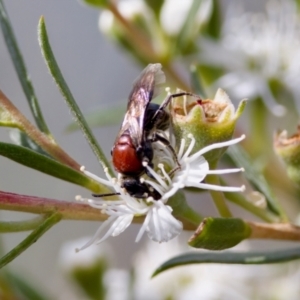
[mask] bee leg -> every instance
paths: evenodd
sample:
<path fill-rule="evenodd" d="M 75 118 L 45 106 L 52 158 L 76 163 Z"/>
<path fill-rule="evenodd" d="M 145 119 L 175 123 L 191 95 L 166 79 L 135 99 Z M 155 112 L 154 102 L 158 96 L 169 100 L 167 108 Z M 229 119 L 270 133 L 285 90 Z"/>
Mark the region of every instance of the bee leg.
<path fill-rule="evenodd" d="M 201 99 L 198 95 L 188 92 L 178 92 L 180 93 L 175 93 L 167 96 L 163 101 L 162 103 L 156 111 L 151 121 L 151 124 L 153 124 L 153 126 L 157 123 L 159 118 L 160 118 L 161 114 L 161 113 L 168 105 L 172 99 L 183 96 L 191 96 L 196 98 Z"/>
<path fill-rule="evenodd" d="M 153 167 L 152 161 L 153 157 L 152 141 L 150 140 L 146 140 L 143 144 L 143 146 L 138 149 L 137 152 L 145 168 L 145 164 L 146 165 L 150 165 L 148 166 Z M 149 175 L 146 169 L 145 170 L 145 172 Z M 151 175 L 150 177 L 152 177 Z"/>

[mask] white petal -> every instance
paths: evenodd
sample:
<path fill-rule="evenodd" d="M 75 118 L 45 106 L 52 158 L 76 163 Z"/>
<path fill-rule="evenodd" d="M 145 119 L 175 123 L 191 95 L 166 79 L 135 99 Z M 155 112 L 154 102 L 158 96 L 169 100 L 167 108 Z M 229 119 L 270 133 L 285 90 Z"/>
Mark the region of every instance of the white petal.
<path fill-rule="evenodd" d="M 115 224 L 113 232 L 112 231 L 111 236 L 116 236 L 118 235 L 127 229 L 127 228 L 132 222 L 134 215 L 132 214 L 127 214 L 129 215 L 125 215 L 118 217 L 119 218 L 115 221 L 114 226 Z"/>
<path fill-rule="evenodd" d="M 172 210 L 170 206 L 165 205 L 159 200 L 152 206 L 151 213 L 149 210 L 150 219 L 146 230 L 149 238 L 154 241 L 161 242 L 166 242 L 172 239 L 180 234 L 183 228 L 183 224 L 171 215 Z"/>
<path fill-rule="evenodd" d="M 133 215 L 124 215 L 116 218 L 113 216 L 109 217 L 108 221 L 109 220 L 112 218 L 113 218 L 114 222 L 104 236 L 98 240 L 97 240 L 94 242 L 98 244 L 102 242 L 110 236 L 116 236 L 123 232 L 131 223 L 133 218 Z M 104 224 L 106 222 L 105 220 Z M 102 226 L 104 225 L 103 223 Z"/>
<path fill-rule="evenodd" d="M 111 216 L 105 221 L 103 222 L 93 237 L 93 238 L 80 248 L 76 251 L 80 251 L 88 247 L 93 244 L 97 244 L 102 242 L 110 236 L 116 236 L 123 232 L 131 223 L 134 216 L 133 214 L 125 214 L 127 215 L 119 216 L 120 217 Z M 108 226 L 109 228 L 106 233 L 102 236 L 101 236 L 105 228 L 107 228 Z"/>
<path fill-rule="evenodd" d="M 147 215 L 146 216 L 146 217 L 143 224 L 142 225 L 139 231 L 135 240 L 136 243 L 139 242 L 147 228 L 147 227 L 152 215 L 152 213 L 151 209 L 150 209 Z"/>
<path fill-rule="evenodd" d="M 224 169 L 214 170 L 210 170 L 206 173 L 209 174 L 224 174 L 235 173 L 242 172 L 245 170 L 242 168 L 235 168 L 233 169 Z"/>
<path fill-rule="evenodd" d="M 194 160 L 197 159 L 204 154 L 214 149 L 222 148 L 225 147 L 230 146 L 239 142 L 245 138 L 245 135 L 242 135 L 238 138 L 236 138 L 228 141 L 216 143 L 210 145 L 203 148 L 199 151 L 195 153 L 191 156 L 189 158 L 190 160 Z"/>
<path fill-rule="evenodd" d="M 80 251 L 87 248 L 88 247 L 93 244 L 99 242 L 99 241 L 101 238 L 99 237 L 102 233 L 105 228 L 113 224 L 117 218 L 112 216 L 110 216 L 107 220 L 103 222 L 94 235 L 89 241 L 80 248 L 78 249 L 76 249 L 76 251 Z"/>

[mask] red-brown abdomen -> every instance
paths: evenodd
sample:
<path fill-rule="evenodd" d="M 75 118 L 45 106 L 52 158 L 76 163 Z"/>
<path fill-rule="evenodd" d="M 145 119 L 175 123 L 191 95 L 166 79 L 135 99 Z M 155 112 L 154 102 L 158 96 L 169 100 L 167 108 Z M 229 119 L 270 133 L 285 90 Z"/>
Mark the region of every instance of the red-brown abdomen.
<path fill-rule="evenodd" d="M 112 150 L 112 158 L 114 167 L 117 172 L 127 175 L 138 175 L 142 172 L 144 168 L 141 160 L 138 156 L 135 148 L 129 135 L 122 135 L 116 142 Z"/>

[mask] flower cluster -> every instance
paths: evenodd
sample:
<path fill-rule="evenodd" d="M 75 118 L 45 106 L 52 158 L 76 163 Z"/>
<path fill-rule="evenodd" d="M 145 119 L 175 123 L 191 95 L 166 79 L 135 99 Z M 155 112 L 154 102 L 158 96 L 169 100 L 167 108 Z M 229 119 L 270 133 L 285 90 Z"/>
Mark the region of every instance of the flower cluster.
<path fill-rule="evenodd" d="M 300 20 L 295 1 L 283 0 L 285 1 L 271 1 L 267 3 L 266 14 L 260 13 L 245 13 L 238 8 L 235 4 L 229 11 L 223 27 L 220 40 L 216 41 L 203 38 L 201 44 L 202 51 L 201 56 L 201 60 L 211 65 L 224 68 L 227 72 L 215 82 L 213 86 L 221 86 L 229 90 L 238 98 L 242 95 L 251 98 L 261 97 L 268 108 L 274 115 L 280 115 L 284 114 L 286 110 L 284 106 L 280 105 L 275 98 L 271 89 L 271 82 L 278 82 L 289 90 L 294 97 L 295 104 L 300 112 L 298 97 L 300 93 L 298 81 L 300 73 L 300 59 L 299 55 L 300 35 Z"/>
<path fill-rule="evenodd" d="M 182 52 L 186 55 L 186 44 L 183 42 L 179 42 L 181 34 L 184 29 L 191 10 L 195 11 L 195 16 L 193 20 L 193 27 L 189 34 L 189 43 L 195 43 L 197 34 L 209 20 L 213 10 L 213 1 L 209 0 L 203 0 L 197 3 L 191 0 L 171 0 L 161 1 L 159 4 L 152 1 L 134 0 L 119 0 L 110 5 L 110 9 L 102 9 L 99 19 L 99 27 L 102 32 L 118 43 L 125 49 L 138 57 L 146 55 L 146 61 L 151 62 L 157 57 L 163 57 L 171 62 L 174 57 Z M 179 41 L 176 45 L 176 51 L 174 51 L 174 41 Z M 146 44 L 146 48 L 142 49 Z M 141 40 L 146 37 L 144 41 Z"/>
<path fill-rule="evenodd" d="M 206 184 L 202 182 L 208 174 L 225 174 L 243 171 L 239 169 L 209 170 L 209 164 L 203 156 L 203 154 L 214 149 L 225 147 L 235 144 L 241 141 L 245 136 L 224 142 L 212 144 L 200 150 L 195 153 L 191 154 L 195 144 L 195 138 L 189 134 L 190 143 L 184 152 L 186 142 L 183 138 L 177 153 L 177 162 L 170 150 L 157 142 L 153 144 L 154 150 L 154 169 L 149 166 L 145 166 L 154 179 L 143 175 L 140 182 L 145 182 L 156 190 L 162 196 L 158 201 L 150 197 L 146 199 L 139 199 L 132 197 L 121 187 L 122 181 L 120 176 L 113 178 L 106 171 L 107 181 L 87 171 L 82 166 L 82 171 L 88 176 L 112 188 L 120 195 L 119 200 L 111 201 L 100 199 L 84 199 L 79 196 L 77 199 L 86 202 L 109 216 L 107 220 L 102 224 L 92 239 L 78 250 L 84 249 L 94 243 L 99 243 L 111 236 L 116 236 L 123 232 L 131 223 L 134 217 L 141 216 L 145 216 L 145 219 L 136 238 L 137 243 L 146 231 L 150 239 L 159 242 L 165 242 L 170 240 L 179 235 L 182 230 L 182 223 L 172 215 L 172 209 L 167 203 L 169 198 L 173 196 L 178 190 L 187 187 L 224 191 L 239 192 L 244 191 L 244 186 L 240 187 L 229 187 Z M 178 168 L 178 161 L 180 165 Z M 165 170 L 172 170 L 168 172 Z"/>

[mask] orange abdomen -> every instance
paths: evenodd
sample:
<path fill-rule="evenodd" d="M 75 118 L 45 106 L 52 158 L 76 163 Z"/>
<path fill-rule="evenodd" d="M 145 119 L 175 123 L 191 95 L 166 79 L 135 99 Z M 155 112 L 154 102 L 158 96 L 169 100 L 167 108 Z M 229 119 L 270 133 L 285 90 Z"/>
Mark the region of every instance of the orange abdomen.
<path fill-rule="evenodd" d="M 112 158 L 114 167 L 117 172 L 127 175 L 136 176 L 142 172 L 144 168 L 141 160 L 138 156 L 135 148 L 129 135 L 122 135 L 116 142 L 112 150 Z"/>

